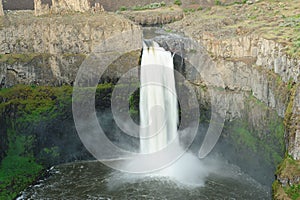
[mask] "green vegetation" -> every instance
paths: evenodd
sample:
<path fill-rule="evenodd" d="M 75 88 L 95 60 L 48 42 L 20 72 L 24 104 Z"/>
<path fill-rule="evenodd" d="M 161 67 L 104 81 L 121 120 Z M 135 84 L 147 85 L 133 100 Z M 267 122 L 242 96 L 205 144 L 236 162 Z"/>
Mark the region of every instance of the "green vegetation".
<path fill-rule="evenodd" d="M 133 10 L 141 10 L 154 9 L 166 6 L 165 2 L 162 2 L 158 3 L 153 3 L 143 6 L 138 7 L 140 6 L 137 6 L 133 7 Z"/>
<path fill-rule="evenodd" d="M 288 187 L 284 187 L 284 189 L 288 196 L 293 200 L 299 200 L 300 196 L 300 184 L 296 184 L 298 185 L 293 185 Z"/>
<path fill-rule="evenodd" d="M 59 147 L 55 146 L 54 147 L 44 148 L 42 150 L 39 156 L 39 162 L 43 164 L 51 162 L 49 163 L 55 163 L 56 160 L 59 159 L 60 154 L 60 150 Z"/>
<path fill-rule="evenodd" d="M 134 119 L 137 119 L 139 116 L 139 89 L 137 90 L 130 95 L 129 100 L 129 112 L 130 116 Z"/>
<path fill-rule="evenodd" d="M 258 144 L 257 145 L 258 140 L 248 129 L 246 124 L 241 122 L 239 122 L 239 126 L 238 126 L 233 129 L 232 136 L 231 136 L 233 140 L 237 143 L 237 145 L 245 146 L 245 147 L 250 149 L 255 152 L 257 152 Z"/>
<path fill-rule="evenodd" d="M 300 175 L 300 161 L 297 161 L 293 159 L 290 155 L 286 155 L 284 159 L 277 168 L 276 172 L 277 176 L 285 178 L 292 179 L 294 177 L 299 177 Z"/>
<path fill-rule="evenodd" d="M 35 123 L 43 120 L 47 120 L 55 118 L 59 114 L 64 110 L 67 105 L 71 103 L 71 99 L 72 87 L 68 86 L 64 86 L 57 88 L 45 86 L 41 87 L 31 86 L 18 85 L 12 88 L 0 90 L 0 99 L 3 101 L 0 105 L 0 113 L 4 113 L 7 111 L 16 113 L 17 119 L 16 117 L 17 126 L 28 123 Z"/>
<path fill-rule="evenodd" d="M 199 6 L 197 9 L 197 11 L 203 10 L 203 7 Z"/>
<path fill-rule="evenodd" d="M 289 97 L 284 119 L 285 126 L 288 132 L 293 132 L 294 127 L 293 126 L 292 124 L 293 112 L 294 98 L 296 94 L 296 88 L 299 87 L 299 84 L 295 85 L 292 83 L 288 83 L 287 87 L 290 87 L 289 92 Z"/>
<path fill-rule="evenodd" d="M 28 63 L 32 61 L 34 59 L 38 57 L 41 58 L 47 58 L 51 55 L 47 54 L 41 54 L 33 53 L 29 53 L 27 54 L 0 54 L 0 62 L 5 62 L 11 65 L 18 62 L 23 63 Z"/>
<path fill-rule="evenodd" d="M 285 149 L 284 133 L 285 131 L 283 120 L 279 117 L 278 117 L 276 112 L 269 109 L 265 104 L 261 102 L 251 95 L 250 95 L 247 101 L 246 108 L 250 114 L 246 114 L 242 119 L 232 121 L 225 126 L 226 132 L 229 132 L 229 137 L 233 144 L 236 149 L 242 149 L 245 151 L 252 152 L 252 154 L 258 155 L 263 158 L 268 165 L 273 166 L 277 166 L 282 160 Z M 260 110 L 261 114 L 257 116 L 252 116 L 251 112 L 257 112 L 254 110 Z M 253 125 L 253 118 L 257 118 L 259 117 L 263 119 Z M 268 117 L 264 116 L 267 115 Z"/>
<path fill-rule="evenodd" d="M 175 0 L 174 3 L 176 5 L 181 6 L 182 4 L 181 0 Z"/>
<path fill-rule="evenodd" d="M 121 6 L 119 9 L 119 11 L 125 11 L 129 9 L 125 6 Z"/>
<path fill-rule="evenodd" d="M 276 173 L 277 177 L 280 177 L 280 179 L 286 179 L 291 180 L 295 177 L 299 177 L 300 175 L 300 161 L 297 161 L 287 154 L 284 159 L 278 167 Z M 299 183 L 293 184 L 288 184 L 284 186 L 281 185 L 277 179 L 273 184 L 272 186 L 273 192 L 273 196 L 277 199 L 282 199 L 282 197 L 290 198 L 293 200 L 298 200 L 300 197 L 300 185 Z"/>
<path fill-rule="evenodd" d="M 196 10 L 192 8 L 186 8 L 183 10 L 185 13 L 189 13 L 197 11 Z"/>
<path fill-rule="evenodd" d="M 215 5 L 222 5 L 222 2 L 219 0 L 215 0 Z"/>
<path fill-rule="evenodd" d="M 68 116 L 71 109 L 73 88 L 70 86 L 55 87 L 30 85 L 17 85 L 11 88 L 6 88 L 0 89 L 0 111 L 1 121 L 6 123 L 0 125 L 6 127 L 5 133 L 1 133 L 2 144 L 7 144 L 6 150 L 1 147 L 1 151 L 5 156 L 0 165 L 0 199 L 13 199 L 30 184 L 36 180 L 42 174 L 45 167 L 49 167 L 49 163 L 57 163 L 60 158 L 62 150 L 57 146 L 47 146 L 37 147 L 37 140 L 42 134 L 38 133 L 33 129 L 41 123 L 46 123 L 61 116 Z M 110 103 L 110 97 L 113 85 L 108 83 L 98 85 L 95 96 L 101 99 L 100 108 L 105 103 Z"/>
<path fill-rule="evenodd" d="M 284 22 L 280 23 L 279 26 L 284 27 L 300 27 L 300 13 L 299 15 L 291 16 L 292 17 L 287 17 L 283 16 L 284 20 Z"/>
<path fill-rule="evenodd" d="M 300 184 L 296 184 L 291 186 L 282 186 L 277 180 L 272 184 L 273 198 L 274 199 L 286 199 L 299 200 L 300 198 Z"/>
<path fill-rule="evenodd" d="M 142 6 L 139 5 L 131 7 L 132 8 L 123 6 L 122 5 L 119 9 L 119 11 L 125 11 L 129 10 L 138 11 L 144 10 L 155 9 L 163 7 L 167 6 L 165 5 L 167 4 L 163 1 L 159 3 L 153 3 Z"/>
<path fill-rule="evenodd" d="M 13 130 L 9 129 L 8 132 L 8 136 L 9 146 L 7 151 L 7 155 L 2 161 L 0 167 L 0 199 L 13 199 L 17 196 L 19 192 L 23 190 L 30 184 L 40 175 L 43 168 L 40 164 L 36 163 L 36 161 L 33 155 L 33 150 L 32 152 L 33 144 L 35 139 L 32 135 L 26 136 L 17 133 Z"/>
<path fill-rule="evenodd" d="M 287 27 L 295 31 L 295 32 L 299 32 L 300 30 L 300 14 L 296 15 L 288 17 L 283 16 L 284 22 L 280 23 L 279 26 L 282 27 Z M 293 37 L 292 42 L 291 48 L 289 49 L 288 53 L 292 55 L 299 53 L 300 49 L 300 38 L 298 35 L 297 37 Z"/>
<path fill-rule="evenodd" d="M 66 104 L 71 103 L 71 94 L 72 88 L 65 86 L 59 88 L 18 85 L 14 87 L 0 90 L 0 112 L 2 116 L 8 116 L 4 113 L 9 113 L 12 117 L 6 119 L 8 128 L 7 133 L 8 148 L 5 152 L 7 156 L 2 160 L 0 168 L 0 199 L 14 199 L 18 193 L 23 190 L 40 176 L 42 171 L 43 167 L 39 162 L 38 164 L 33 151 L 35 145 L 36 139 L 35 135 L 30 134 L 30 129 L 35 124 L 41 121 L 46 121 L 54 118 L 61 113 L 65 108 Z M 29 130 L 24 133 L 25 129 Z"/>

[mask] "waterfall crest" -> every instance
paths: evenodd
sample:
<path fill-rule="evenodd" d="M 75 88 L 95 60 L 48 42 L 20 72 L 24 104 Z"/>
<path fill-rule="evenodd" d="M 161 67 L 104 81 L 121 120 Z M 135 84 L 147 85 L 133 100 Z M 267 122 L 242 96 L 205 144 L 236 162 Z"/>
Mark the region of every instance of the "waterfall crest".
<path fill-rule="evenodd" d="M 151 44 L 144 43 L 141 64 L 141 71 L 140 76 L 141 80 L 140 97 L 140 119 L 141 123 L 140 134 L 140 153 L 153 153 L 161 150 L 169 144 L 172 140 L 177 140 L 179 146 L 177 134 L 178 116 L 178 107 L 176 91 L 175 87 L 174 70 L 173 58 L 171 52 L 165 50 L 156 43 L 151 41 Z"/>

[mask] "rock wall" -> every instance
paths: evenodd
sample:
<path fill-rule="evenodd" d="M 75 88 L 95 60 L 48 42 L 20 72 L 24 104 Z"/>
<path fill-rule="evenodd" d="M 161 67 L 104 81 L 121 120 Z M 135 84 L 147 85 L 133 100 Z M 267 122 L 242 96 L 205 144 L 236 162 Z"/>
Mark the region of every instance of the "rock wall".
<path fill-rule="evenodd" d="M 295 58 L 289 57 L 285 51 L 286 48 L 283 45 L 272 40 L 268 40 L 263 38 L 258 35 L 248 35 L 241 37 L 220 40 L 211 36 L 210 34 L 204 33 L 201 42 L 207 49 L 207 51 L 212 53 L 216 57 L 224 59 L 237 59 L 250 57 L 255 59 L 254 64 L 262 67 L 268 70 L 273 70 L 276 74 L 280 75 L 283 81 L 287 82 L 291 79 L 296 82 L 300 80 L 300 61 Z"/>
<path fill-rule="evenodd" d="M 184 14 L 182 9 L 175 7 L 171 10 L 168 8 L 161 8 L 157 10 L 137 11 L 133 12 L 129 11 L 119 13 L 123 15 L 127 18 L 133 21 L 138 24 L 145 26 L 152 26 L 165 24 L 180 20 L 184 17 Z"/>
<path fill-rule="evenodd" d="M 52 0 L 51 4 L 50 5 L 47 1 L 45 4 L 42 0 L 34 0 L 34 5 L 35 15 L 38 16 L 48 14 L 60 14 L 72 12 L 79 12 L 100 11 L 104 11 L 103 7 L 99 4 L 101 3 L 96 2 L 92 4 L 90 0 Z"/>
<path fill-rule="evenodd" d="M 4 16 L 3 6 L 2 1 L 2 0 L 0 2 L 0 16 Z"/>
<path fill-rule="evenodd" d="M 42 0 L 34 0 L 34 6 L 35 14 L 36 16 L 45 15 L 50 13 L 50 6 L 48 4 L 44 4 L 43 5 Z"/>
<path fill-rule="evenodd" d="M 267 55 L 258 53 L 259 57 L 250 56 L 248 53 L 242 54 L 242 49 L 233 50 L 240 55 L 230 56 L 224 57 L 224 52 L 220 49 L 227 49 L 216 45 L 212 46 L 211 44 L 219 44 L 217 40 L 208 42 L 206 47 L 201 43 L 193 41 L 193 39 L 185 37 L 173 38 L 169 38 L 163 37 L 159 42 L 167 48 L 182 55 L 194 68 L 187 67 L 186 71 L 186 75 L 189 81 L 199 85 L 203 84 L 210 86 L 223 88 L 229 91 L 242 91 L 250 92 L 255 97 L 266 104 L 267 106 L 276 110 L 280 117 L 284 117 L 286 108 L 288 101 L 288 96 L 290 91 L 285 88 L 286 84 L 283 80 L 286 77 L 281 78 L 269 69 L 268 62 L 271 62 Z M 275 65 L 279 68 L 285 67 L 286 62 Z M 266 64 L 266 66 L 256 65 L 261 62 Z M 235 52 L 231 51 L 232 55 Z M 233 118 L 238 117 L 233 115 Z M 294 66 L 290 68 L 297 68 Z M 294 77 L 297 78 L 296 74 Z M 280 87 L 281 91 L 278 90 Z"/>
<path fill-rule="evenodd" d="M 64 10 L 69 11 L 85 12 L 90 10 L 90 4 L 88 0 L 54 0 L 52 1 L 52 5 L 51 7 L 54 11 L 58 13 L 64 11 Z"/>
<path fill-rule="evenodd" d="M 285 118 L 287 132 L 285 136 L 289 154 L 296 160 L 300 160 L 300 114 L 299 110 L 300 106 L 299 98 L 300 64 L 300 60 L 290 57 L 286 54 L 284 46 L 271 40 L 265 39 L 257 35 L 250 35 L 228 39 L 218 39 L 210 36 L 205 33 L 202 40 L 194 43 L 192 38 L 177 37 L 162 37 L 162 39 L 157 39 L 164 47 L 174 52 L 178 52 L 195 67 L 197 70 L 187 66 L 185 71 L 187 79 L 194 84 L 199 86 L 203 85 L 221 88 L 225 91 L 231 91 L 236 93 L 243 92 L 249 92 L 260 101 L 277 112 L 280 117 Z M 243 95 L 239 95 L 234 98 L 228 98 L 232 95 L 223 96 L 221 93 L 219 103 L 217 103 L 220 113 L 227 112 L 227 119 L 232 120 L 243 117 L 244 114 L 243 105 L 237 103 L 245 101 Z M 205 99 L 205 95 L 200 95 L 199 99 Z M 253 125 L 260 123 L 253 121 Z"/>
<path fill-rule="evenodd" d="M 294 159 L 299 160 L 300 158 L 300 129 L 299 122 L 300 116 L 299 109 L 300 105 L 299 98 L 299 89 L 300 75 L 300 61 L 299 59 L 288 56 L 283 45 L 275 42 L 275 41 L 265 39 L 256 35 L 248 35 L 241 37 L 230 39 L 220 40 L 211 37 L 204 34 L 201 42 L 216 58 L 220 58 L 224 60 L 240 60 L 245 62 L 250 58 L 254 59 L 252 64 L 246 69 L 231 75 L 226 86 L 233 89 L 236 87 L 240 88 L 245 87 L 251 90 L 254 96 L 265 103 L 270 107 L 275 109 L 280 116 L 287 118 L 287 115 L 291 115 L 289 122 L 288 132 L 286 137 L 290 154 Z M 243 74 L 248 71 L 249 73 L 244 76 L 244 79 L 236 80 L 237 75 Z M 276 74 L 272 79 L 269 79 L 265 76 L 273 72 Z M 274 82 L 280 83 L 281 81 L 285 83 L 281 87 L 277 87 Z M 254 82 L 248 80 L 252 78 L 258 80 Z M 292 109 L 288 107 L 289 101 Z M 274 84 L 269 84 L 271 80 Z M 235 80 L 231 78 L 235 76 Z M 229 74 L 224 71 L 227 75 Z"/>
<path fill-rule="evenodd" d="M 277 75 L 273 72 L 268 71 L 261 67 L 252 67 L 256 60 L 250 58 L 225 60 L 221 58 L 217 58 L 210 54 L 203 45 L 194 41 L 193 39 L 172 34 L 159 36 L 155 40 L 165 48 L 184 58 L 184 64 L 183 69 L 175 68 L 183 73 L 187 80 L 193 87 L 196 92 L 201 108 L 210 108 L 209 111 L 223 117 L 225 113 L 225 121 L 221 136 L 215 149 L 231 162 L 239 165 L 245 171 L 250 174 L 262 183 L 269 185 L 274 181 L 273 175 L 276 167 L 279 163 L 284 154 L 285 147 L 283 118 L 288 100 L 289 91 L 285 89 L 285 82 L 277 80 Z M 254 97 L 253 92 L 259 93 L 267 102 L 266 104 Z M 197 146 L 197 154 L 202 141 Z M 277 92 L 279 88 L 283 88 L 280 92 Z M 201 118 L 204 115 L 202 111 Z"/>
<path fill-rule="evenodd" d="M 286 121 L 288 129 L 288 133 L 287 137 L 288 141 L 288 153 L 296 160 L 300 160 L 300 84 L 298 84 L 294 89 L 292 98 L 288 107 L 286 115 L 287 121 Z"/>
<path fill-rule="evenodd" d="M 117 51 L 121 47 L 129 52 L 133 50 L 138 49 L 142 46 L 142 33 L 139 27 L 134 25 L 129 21 L 117 15 L 104 13 L 94 14 L 90 16 L 75 15 L 62 17 L 50 17 L 36 18 L 30 12 L 22 13 L 17 17 L 12 14 L 7 16 L 9 22 L 6 27 L 0 30 L 0 76 L 2 87 L 8 87 L 20 83 L 28 84 L 51 85 L 72 84 L 75 79 L 78 69 L 85 58 L 91 53 L 97 50 L 101 44 L 115 36 L 116 40 L 112 45 L 111 51 Z"/>

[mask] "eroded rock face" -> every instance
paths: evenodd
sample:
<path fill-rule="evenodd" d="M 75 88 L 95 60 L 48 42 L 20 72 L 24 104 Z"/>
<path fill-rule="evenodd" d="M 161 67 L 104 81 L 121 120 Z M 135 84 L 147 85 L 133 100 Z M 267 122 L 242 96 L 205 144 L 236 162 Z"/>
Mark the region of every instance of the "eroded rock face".
<path fill-rule="evenodd" d="M 53 0 L 52 3 L 52 9 L 53 7 L 54 11 L 59 12 L 61 10 L 69 10 L 73 11 L 84 12 L 90 10 L 90 5 L 88 0 Z"/>
<path fill-rule="evenodd" d="M 168 8 L 162 8 L 154 10 L 136 11 L 132 12 L 132 11 L 121 12 L 121 14 L 138 24 L 145 26 L 160 25 L 170 23 L 176 21 L 181 20 L 184 16 L 183 10 L 177 7 L 174 7 L 172 11 Z"/>
<path fill-rule="evenodd" d="M 2 0 L 0 2 L 0 16 L 4 16 L 3 6 L 2 1 Z"/>
<path fill-rule="evenodd" d="M 291 79 L 295 81 L 295 82 L 299 81 L 300 67 L 300 61 L 295 58 L 292 58 L 287 55 L 285 51 L 286 48 L 281 44 L 274 41 L 265 39 L 256 35 L 246 35 L 242 37 L 236 37 L 228 39 L 218 39 L 213 37 L 209 34 L 205 33 L 201 42 L 206 48 L 208 52 L 212 52 L 214 56 L 224 59 L 234 59 L 253 58 L 255 59 L 253 64 L 260 66 L 268 70 L 273 70 L 276 74 L 280 75 L 283 81 L 287 82 Z"/>
<path fill-rule="evenodd" d="M 293 105 L 291 123 L 293 124 L 290 129 L 287 137 L 290 155 L 295 159 L 299 159 L 300 150 L 299 133 L 300 129 L 299 124 L 299 115 L 298 110 L 300 104 L 298 98 L 299 89 L 292 95 L 292 84 L 299 83 L 300 71 L 300 61 L 296 58 L 288 56 L 283 45 L 271 40 L 264 39 L 258 35 L 252 34 L 227 38 L 217 38 L 208 32 L 204 32 L 198 39 L 192 37 L 189 41 L 193 40 L 198 42 L 199 46 L 203 46 L 205 52 L 216 62 L 213 63 L 204 56 L 198 56 L 197 52 L 199 51 L 192 43 L 177 39 L 167 42 L 165 46 L 175 52 L 185 51 L 184 55 L 190 60 L 194 60 L 192 64 L 198 68 L 201 74 L 192 72 L 186 74 L 189 80 L 196 84 L 202 84 L 224 88 L 231 91 L 246 91 L 251 92 L 254 97 L 263 102 L 269 107 L 275 109 L 282 118 L 286 117 L 288 106 L 290 99 L 294 99 Z M 241 116 L 238 110 L 230 112 L 236 114 L 229 118 L 233 118 Z M 185 35 L 192 35 L 188 31 Z"/>
<path fill-rule="evenodd" d="M 49 3 L 45 3 L 41 0 L 34 0 L 34 5 L 35 15 L 37 16 L 49 14 L 56 14 L 78 12 L 98 11 L 102 11 L 103 12 L 104 10 L 102 6 L 99 2 L 94 2 L 94 4 L 89 0 L 52 0 L 51 5 Z"/>
<path fill-rule="evenodd" d="M 79 14 L 70 16 L 60 17 L 49 17 L 37 18 L 32 15 L 32 11 L 8 16 L 8 21 L 4 28 L 0 30 L 0 37 L 1 71 L 0 76 L 2 87 L 6 87 L 21 83 L 28 84 L 51 85 L 59 85 L 65 83 L 70 84 L 74 81 L 77 72 L 81 64 L 88 55 L 96 51 L 101 51 L 102 53 L 115 51 L 116 52 L 129 52 L 133 50 L 140 49 L 142 45 L 142 33 L 139 27 L 134 25 L 129 21 L 119 16 L 113 14 L 101 13 L 89 16 Z M 115 39 L 114 43 L 106 44 L 110 48 L 102 49 L 98 49 L 102 44 L 109 41 L 114 37 Z M 22 22 L 18 21 L 24 19 Z"/>
<path fill-rule="evenodd" d="M 255 147 L 261 140 L 265 144 L 270 143 L 270 147 L 275 149 L 278 154 L 266 153 L 268 148 L 262 147 L 261 154 L 254 157 L 255 153 L 251 151 L 251 145 L 249 144 L 249 151 L 244 150 L 245 155 L 251 155 L 250 158 L 238 158 L 238 155 L 235 156 L 239 163 L 245 163 L 244 168 L 251 166 L 249 172 L 260 181 L 268 180 L 266 184 L 270 184 L 273 180 L 273 174 L 275 170 L 274 166 L 278 165 L 284 153 L 285 144 L 284 137 L 284 126 L 281 120 L 286 117 L 286 113 L 288 109 L 288 105 L 292 96 L 293 84 L 298 81 L 299 77 L 298 66 L 299 61 L 288 57 L 280 47 L 280 44 L 256 36 L 256 40 L 241 38 L 230 39 L 225 42 L 213 37 L 206 41 L 201 41 L 196 42 L 195 39 L 171 34 L 170 36 L 161 36 L 156 39 L 160 44 L 171 51 L 176 53 L 185 59 L 185 68 L 184 73 L 188 81 L 193 84 L 197 92 L 197 96 L 199 100 L 208 104 L 214 104 L 216 112 L 219 114 L 226 113 L 226 120 L 230 122 L 237 122 L 237 130 L 242 131 L 236 135 L 242 138 L 242 132 L 247 130 L 238 126 L 246 123 L 248 128 L 251 127 L 253 131 L 253 136 L 259 139 L 253 143 Z M 290 130 L 287 143 L 290 149 L 290 153 L 296 160 L 299 151 L 300 153 L 299 136 Z M 257 175 L 256 171 L 262 167 L 262 162 L 266 165 L 273 166 L 273 172 L 269 171 L 267 176 Z M 296 94 L 293 102 L 293 116 L 299 121 L 296 107 L 300 105 Z M 210 96 L 208 91 L 202 90 L 203 86 L 214 88 L 214 94 Z M 270 120 L 272 115 L 278 116 L 278 122 Z M 275 125 L 281 121 L 281 125 L 274 129 Z M 297 125 L 296 132 L 300 129 L 297 122 L 293 126 Z M 272 165 L 265 160 L 272 160 Z M 274 156 L 268 159 L 268 154 Z M 229 136 L 230 138 L 232 134 L 231 130 Z M 232 143 L 237 144 L 239 140 Z M 300 93 L 298 90 L 294 94 Z M 263 160 L 258 162 L 258 158 Z M 249 41 L 242 42 L 244 39 Z M 280 159 L 273 159 L 276 157 Z"/>
<path fill-rule="evenodd" d="M 267 56 L 263 57 L 262 55 L 260 59 L 256 57 L 245 54 L 241 54 L 225 59 L 217 53 L 222 51 L 215 50 L 222 47 L 216 47 L 213 54 L 209 51 L 207 52 L 206 47 L 201 44 L 196 42 L 189 38 L 181 37 L 165 38 L 157 39 L 164 47 L 183 56 L 193 67 L 186 67 L 186 78 L 195 85 L 203 85 L 214 87 L 219 87 L 229 91 L 242 92 L 248 92 L 258 99 L 266 104 L 267 106 L 276 110 L 279 116 L 284 117 L 285 115 L 285 111 L 288 99 L 289 91 L 285 87 L 284 81 L 280 78 L 277 78 L 276 72 L 270 72 L 266 64 L 266 67 L 256 65 L 256 62 L 266 62 Z M 240 117 L 239 108 L 238 110 L 230 112 L 238 114 L 229 118 Z"/>
<path fill-rule="evenodd" d="M 300 160 L 300 86 L 299 83 L 295 90 L 294 97 L 292 104 L 291 116 L 289 122 L 289 129 L 288 138 L 289 146 L 288 151 L 291 156 L 296 160 Z"/>

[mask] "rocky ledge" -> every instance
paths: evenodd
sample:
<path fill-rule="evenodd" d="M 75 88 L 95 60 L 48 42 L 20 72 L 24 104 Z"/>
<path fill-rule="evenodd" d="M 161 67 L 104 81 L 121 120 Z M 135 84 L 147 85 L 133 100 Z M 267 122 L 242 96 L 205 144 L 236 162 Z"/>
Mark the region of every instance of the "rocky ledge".
<path fill-rule="evenodd" d="M 60 16 L 56 15 L 40 17 L 35 17 L 33 11 L 15 11 L 9 13 L 0 19 L 0 79 L 1 87 L 7 87 L 18 84 L 53 85 L 72 84 L 75 79 L 77 71 L 85 58 L 91 53 L 97 51 L 101 51 L 102 53 L 114 51 L 120 53 L 140 49 L 142 45 L 142 32 L 140 28 L 121 16 L 111 13 L 77 13 Z M 98 49 L 101 44 L 106 44 L 107 49 Z"/>
<path fill-rule="evenodd" d="M 184 17 L 184 13 L 182 9 L 180 7 L 176 6 L 170 6 L 166 7 L 162 7 L 157 9 L 150 10 L 134 11 L 121 11 L 120 14 L 140 25 L 147 26 L 160 25 L 169 23 L 174 22 L 180 20 Z"/>
<path fill-rule="evenodd" d="M 300 142 L 300 108 L 299 96 L 300 92 L 300 59 L 299 30 L 300 10 L 296 8 L 300 6 L 300 1 L 292 0 L 294 1 L 276 3 L 268 1 L 263 1 L 255 3 L 237 4 L 230 6 L 217 6 L 200 11 L 191 10 L 183 20 L 167 25 L 168 32 L 181 32 L 204 46 L 210 56 L 216 61 L 217 70 L 216 74 L 221 77 L 224 82 L 224 87 L 231 91 L 248 91 L 256 98 L 277 111 L 278 115 L 284 118 L 286 131 L 285 136 L 288 156 L 284 160 L 277 171 L 277 180 L 274 184 L 274 198 L 279 199 L 286 194 L 287 198 L 291 198 L 295 194 L 299 194 L 300 186 L 299 178 Z M 205 83 L 216 86 L 220 86 L 217 81 Z M 293 163 L 291 166 L 286 163 Z"/>

